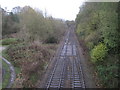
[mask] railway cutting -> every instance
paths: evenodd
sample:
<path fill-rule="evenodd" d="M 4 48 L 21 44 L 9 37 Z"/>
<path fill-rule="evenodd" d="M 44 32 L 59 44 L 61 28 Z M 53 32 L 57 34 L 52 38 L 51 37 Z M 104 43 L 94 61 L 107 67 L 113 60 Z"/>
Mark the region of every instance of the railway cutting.
<path fill-rule="evenodd" d="M 44 79 L 40 86 L 42 88 L 48 88 L 46 89 L 53 88 L 85 88 L 84 78 L 83 75 L 82 70 L 82 66 L 80 62 L 80 60 L 81 60 L 79 55 L 78 46 L 79 46 L 75 37 L 74 29 L 72 28 L 70 28 L 66 35 L 62 44 L 59 49 L 58 53 L 54 58 L 54 60 L 50 63 L 52 64 L 48 66 L 48 70 L 46 72 L 45 78 L 42 79 Z"/>

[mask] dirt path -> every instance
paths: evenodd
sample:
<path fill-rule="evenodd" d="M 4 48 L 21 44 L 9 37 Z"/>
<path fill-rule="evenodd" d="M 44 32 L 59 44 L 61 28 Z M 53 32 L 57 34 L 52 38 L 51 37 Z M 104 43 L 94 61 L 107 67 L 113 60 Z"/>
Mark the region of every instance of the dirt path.
<path fill-rule="evenodd" d="M 65 39 L 59 49 L 57 54 L 54 59 L 53 59 L 48 67 L 48 68 L 44 76 L 42 77 L 44 78 L 38 85 L 38 87 L 43 88 L 74 88 L 96 88 L 96 86 L 95 81 L 93 77 L 91 68 L 90 66 L 85 59 L 82 54 L 82 51 L 80 46 L 79 48 L 79 44 L 76 37 L 75 36 L 73 28 L 70 28 L 70 29 L 65 37 Z"/>

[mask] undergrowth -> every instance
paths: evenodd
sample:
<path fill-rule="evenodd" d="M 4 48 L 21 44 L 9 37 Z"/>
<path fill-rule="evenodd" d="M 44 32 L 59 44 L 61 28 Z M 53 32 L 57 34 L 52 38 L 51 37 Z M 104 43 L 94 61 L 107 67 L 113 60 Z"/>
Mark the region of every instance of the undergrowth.
<path fill-rule="evenodd" d="M 17 76 L 17 77 L 13 86 L 13 88 L 27 88 L 34 87 L 34 86 L 37 82 L 37 81 L 40 77 L 40 76 L 43 72 L 45 68 L 46 63 L 48 63 L 50 59 L 50 58 L 53 54 L 55 49 L 56 49 L 56 45 L 54 44 L 53 46 L 52 44 L 48 45 L 47 44 L 45 45 L 29 44 L 30 45 L 26 44 L 17 44 L 13 45 L 10 45 L 6 51 L 6 55 L 9 55 L 6 57 L 9 57 L 10 63 L 11 61 L 16 70 Z"/>

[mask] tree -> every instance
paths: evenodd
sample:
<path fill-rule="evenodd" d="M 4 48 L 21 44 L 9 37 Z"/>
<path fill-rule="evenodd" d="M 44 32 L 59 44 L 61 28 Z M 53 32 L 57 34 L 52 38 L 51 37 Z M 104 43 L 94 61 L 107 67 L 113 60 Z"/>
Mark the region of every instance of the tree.
<path fill-rule="evenodd" d="M 13 14 L 12 12 L 8 13 L 3 9 L 2 16 L 2 32 L 3 38 L 5 35 L 9 35 L 13 33 L 16 33 L 20 30 L 19 25 L 19 20 L 18 15 Z"/>

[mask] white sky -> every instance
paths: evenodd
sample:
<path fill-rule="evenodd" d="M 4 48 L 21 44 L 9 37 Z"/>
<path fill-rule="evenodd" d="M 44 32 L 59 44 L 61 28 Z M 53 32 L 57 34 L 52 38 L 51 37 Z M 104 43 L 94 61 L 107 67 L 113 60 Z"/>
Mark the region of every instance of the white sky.
<path fill-rule="evenodd" d="M 82 5 L 83 1 L 86 1 L 84 0 L 0 0 L 0 4 L 2 8 L 8 7 L 6 8 L 9 10 L 10 10 L 14 7 L 19 6 L 24 7 L 22 6 L 28 5 L 34 8 L 37 8 L 43 11 L 44 13 L 46 8 L 46 10 L 48 15 L 50 15 L 56 18 L 59 18 L 67 20 L 74 20 L 79 11 L 79 7 Z"/>

